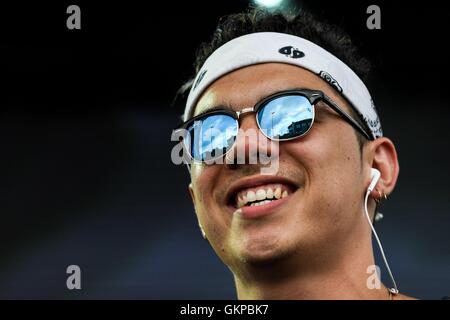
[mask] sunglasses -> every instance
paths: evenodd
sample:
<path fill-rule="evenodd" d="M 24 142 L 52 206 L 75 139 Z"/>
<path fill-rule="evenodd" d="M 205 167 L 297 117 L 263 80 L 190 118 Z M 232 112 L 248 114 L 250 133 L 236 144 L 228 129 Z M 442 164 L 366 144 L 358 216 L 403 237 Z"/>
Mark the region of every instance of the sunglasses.
<path fill-rule="evenodd" d="M 303 89 L 299 90 L 289 90 L 278 92 L 267 97 L 260 101 L 253 108 L 245 108 L 240 111 L 235 111 L 227 109 L 209 111 L 191 118 L 174 130 L 185 130 L 181 138 L 185 150 L 194 161 L 207 162 L 222 157 L 234 146 L 239 130 L 239 117 L 247 113 L 255 113 L 257 125 L 264 136 L 271 140 L 278 141 L 285 141 L 295 139 L 306 135 L 313 126 L 315 114 L 315 104 L 319 101 L 323 101 L 366 138 L 369 140 L 373 140 L 370 134 L 323 92 L 315 90 Z"/>

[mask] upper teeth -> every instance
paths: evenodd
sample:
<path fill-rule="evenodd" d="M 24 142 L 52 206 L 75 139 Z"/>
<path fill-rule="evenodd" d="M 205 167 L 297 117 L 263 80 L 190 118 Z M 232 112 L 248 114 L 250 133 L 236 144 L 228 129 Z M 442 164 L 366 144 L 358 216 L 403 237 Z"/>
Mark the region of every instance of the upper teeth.
<path fill-rule="evenodd" d="M 284 187 L 280 186 L 274 186 L 272 187 L 268 187 L 260 188 L 256 190 L 252 190 L 242 191 L 238 193 L 237 198 L 237 207 L 240 208 L 251 202 L 251 206 L 258 205 L 262 205 L 273 201 L 269 199 L 278 199 L 286 197 L 290 194 Z"/>

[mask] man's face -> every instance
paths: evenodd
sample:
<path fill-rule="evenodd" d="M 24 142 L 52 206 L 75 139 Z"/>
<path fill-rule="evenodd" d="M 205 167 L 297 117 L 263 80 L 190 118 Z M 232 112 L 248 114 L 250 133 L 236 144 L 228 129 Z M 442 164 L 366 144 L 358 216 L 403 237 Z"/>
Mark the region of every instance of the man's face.
<path fill-rule="evenodd" d="M 361 156 L 354 129 L 330 108 L 318 102 L 313 126 L 306 136 L 281 143 L 271 151 L 278 153 L 278 171 L 271 177 L 272 181 L 253 186 L 251 190 L 272 188 L 275 192 L 276 186 L 289 190 L 289 195 L 266 214 L 251 218 L 236 214 L 236 194 L 246 194 L 247 187 L 243 187 L 242 182 L 261 178 L 261 166 L 257 164 L 230 165 L 218 164 L 211 165 L 193 164 L 191 172 L 191 192 L 199 221 L 216 253 L 234 272 L 238 272 L 247 264 L 260 264 L 294 256 L 300 256 L 312 262 L 329 257 L 338 254 L 340 248 L 349 244 L 351 236 L 361 221 L 362 211 L 361 207 L 365 184 L 362 172 Z M 276 63 L 266 63 L 243 68 L 226 75 L 214 82 L 204 93 L 196 106 L 195 115 L 218 105 L 227 106 L 236 111 L 253 106 L 264 97 L 283 90 L 298 88 L 321 90 L 335 101 L 345 111 L 351 110 L 345 100 L 317 75 L 296 66 Z M 240 117 L 240 128 L 258 130 L 254 113 Z M 238 138 L 237 144 L 258 145 L 257 142 Z M 234 191 L 229 194 L 232 186 Z"/>

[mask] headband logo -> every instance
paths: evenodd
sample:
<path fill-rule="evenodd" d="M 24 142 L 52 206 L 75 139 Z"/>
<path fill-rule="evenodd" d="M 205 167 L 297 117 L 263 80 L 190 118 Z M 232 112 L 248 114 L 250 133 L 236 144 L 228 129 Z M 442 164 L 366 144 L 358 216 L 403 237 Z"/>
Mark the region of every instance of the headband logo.
<path fill-rule="evenodd" d="M 374 110 L 377 114 L 377 110 L 374 102 L 372 98 L 370 100 L 371 106 Z"/>
<path fill-rule="evenodd" d="M 304 52 L 301 51 L 297 48 L 292 47 L 294 46 L 288 46 L 280 48 L 278 52 L 285 55 L 285 56 L 290 57 L 295 59 L 304 57 L 305 56 Z"/>
<path fill-rule="evenodd" d="M 198 76 L 197 81 L 196 79 L 193 89 L 194 91 L 196 88 L 202 80 L 204 77 L 207 71 L 208 70 L 203 70 Z"/>
<path fill-rule="evenodd" d="M 321 71 L 319 74 L 322 79 L 323 79 L 336 89 L 338 92 L 342 93 L 343 91 L 343 90 L 336 80 L 328 73 L 324 71 Z"/>

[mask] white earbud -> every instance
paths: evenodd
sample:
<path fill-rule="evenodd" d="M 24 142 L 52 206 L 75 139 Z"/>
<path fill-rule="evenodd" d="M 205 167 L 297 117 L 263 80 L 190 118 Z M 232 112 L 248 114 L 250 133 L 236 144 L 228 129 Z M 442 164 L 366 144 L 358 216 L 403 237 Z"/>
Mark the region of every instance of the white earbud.
<path fill-rule="evenodd" d="M 368 212 L 367 204 L 369 195 L 375 187 L 381 176 L 380 171 L 374 168 L 371 168 L 371 181 L 366 193 L 364 203 L 365 215 L 375 237 L 377 242 L 380 249 L 381 254 L 387 269 L 392 282 L 394 287 L 388 290 L 395 294 L 399 292 L 393 275 L 390 268 L 386 257 L 380 240 L 375 229 L 374 228 L 370 216 Z M 377 215 L 375 215 L 375 219 L 377 219 Z"/>
<path fill-rule="evenodd" d="M 371 182 L 367 190 L 369 193 L 374 189 L 381 175 L 380 171 L 374 168 L 371 168 Z"/>

